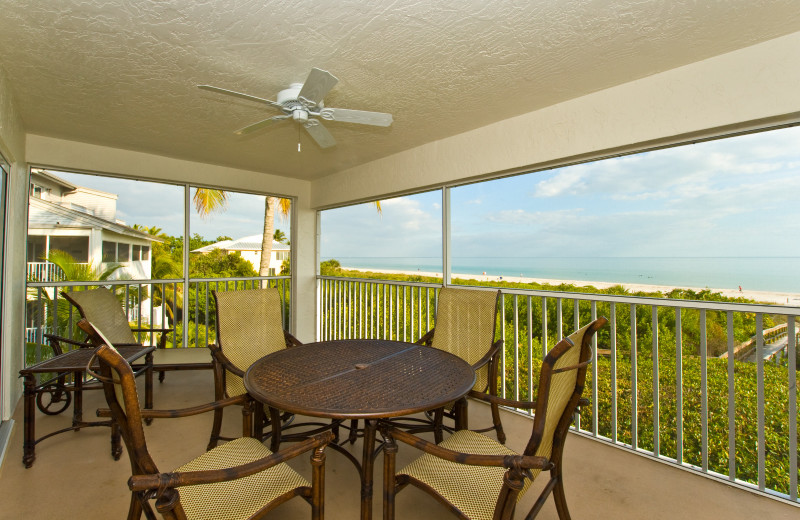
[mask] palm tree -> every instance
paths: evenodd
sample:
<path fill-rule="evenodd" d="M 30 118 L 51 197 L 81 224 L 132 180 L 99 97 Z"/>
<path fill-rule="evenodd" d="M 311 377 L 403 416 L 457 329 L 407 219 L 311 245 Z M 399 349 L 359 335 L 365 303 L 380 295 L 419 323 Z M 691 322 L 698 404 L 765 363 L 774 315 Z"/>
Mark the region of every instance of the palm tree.
<path fill-rule="evenodd" d="M 275 208 L 279 209 L 282 215 L 288 216 L 290 210 L 291 200 L 267 196 L 265 200 L 265 209 L 259 276 L 269 276 L 269 265 L 272 249 L 272 243 L 274 232 L 274 224 Z M 215 211 L 224 211 L 227 205 L 227 193 L 220 190 L 196 188 L 193 198 L 196 210 L 200 216 L 204 218 Z"/>
<path fill-rule="evenodd" d="M 59 250 L 51 250 L 45 260 L 61 270 L 66 281 L 96 281 L 101 282 L 109 279 L 118 270 L 124 266 L 120 264 L 110 263 L 104 268 L 92 264 L 80 263 L 70 254 Z M 46 323 L 51 321 L 50 325 L 54 333 L 64 336 L 68 335 L 69 326 L 72 321 L 70 310 L 71 305 L 64 298 L 57 298 L 57 303 L 55 307 L 51 307 L 55 295 L 49 293 L 47 289 L 39 290 L 29 287 L 30 295 L 38 299 L 42 297 L 46 300 L 45 307 L 45 315 L 43 319 Z M 78 337 L 79 330 L 76 325 L 70 337 Z M 90 286 L 77 286 L 73 290 L 85 290 L 91 288 Z"/>
<path fill-rule="evenodd" d="M 109 279 L 113 273 L 123 267 L 121 264 L 113 263 L 109 263 L 105 269 L 90 263 L 79 263 L 71 254 L 58 250 L 50 250 L 49 254 L 46 259 L 46 261 L 53 264 L 59 268 L 62 272 L 66 281 L 103 281 Z"/>
<path fill-rule="evenodd" d="M 286 243 L 287 239 L 286 235 L 279 229 L 276 229 L 273 235 L 273 240 L 279 243 Z"/>
<path fill-rule="evenodd" d="M 269 267 L 271 256 L 273 239 L 278 240 L 275 236 L 274 221 L 276 207 L 284 217 L 288 216 L 291 205 L 290 199 L 267 196 L 265 200 L 265 209 L 259 272 L 259 276 L 269 276 Z M 227 195 L 224 191 L 200 188 L 196 188 L 193 198 L 197 212 L 201 217 L 205 217 L 214 212 L 224 210 L 227 205 Z M 377 211 L 381 214 L 380 201 L 374 201 Z"/>
<path fill-rule="evenodd" d="M 288 199 L 282 199 L 275 197 L 265 197 L 265 214 L 261 248 L 261 253 L 259 271 L 259 276 L 268 276 L 272 249 L 272 245 L 274 237 L 274 215 L 277 206 L 284 217 L 288 216 L 290 209 L 291 201 Z"/>
<path fill-rule="evenodd" d="M 168 284 L 161 283 L 152 285 L 152 306 L 166 305 L 167 318 L 173 325 L 176 320 L 177 309 L 182 307 L 182 285 Z M 177 279 L 182 277 L 182 266 L 173 259 L 168 252 L 153 247 L 151 261 L 151 278 L 155 280 Z M 161 228 L 155 226 L 147 227 L 134 224 L 134 229 L 140 230 L 158 238 L 167 239 L 167 235 L 163 233 Z"/>

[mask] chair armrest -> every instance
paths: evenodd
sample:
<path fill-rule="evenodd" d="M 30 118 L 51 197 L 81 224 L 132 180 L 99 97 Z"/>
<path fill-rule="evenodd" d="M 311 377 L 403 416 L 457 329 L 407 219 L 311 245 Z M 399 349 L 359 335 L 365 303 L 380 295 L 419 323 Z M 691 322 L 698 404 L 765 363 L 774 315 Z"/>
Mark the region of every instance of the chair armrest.
<path fill-rule="evenodd" d="M 284 335 L 287 348 L 289 348 L 297 346 L 301 346 L 304 344 L 301 342 L 289 332 L 284 330 Z"/>
<path fill-rule="evenodd" d="M 60 336 L 54 334 L 44 333 L 43 338 L 47 340 L 47 344 L 53 349 L 55 356 L 62 354 L 63 350 L 60 343 L 64 343 L 77 346 L 81 348 L 90 348 L 94 345 L 85 341 L 80 341 Z"/>
<path fill-rule="evenodd" d="M 225 469 L 140 475 L 133 475 L 128 482 L 129 488 L 133 491 L 142 491 L 156 489 L 169 489 L 189 485 L 208 484 L 235 480 L 255 474 L 270 468 L 311 450 L 326 446 L 333 438 L 332 432 L 327 431 L 265 457 L 249 463 Z"/>
<path fill-rule="evenodd" d="M 474 390 L 470 390 L 467 397 L 469 397 L 493 404 L 522 409 L 536 409 L 537 401 L 519 401 L 495 396 L 482 392 Z"/>
<path fill-rule="evenodd" d="M 518 401 L 495 396 L 474 390 L 470 390 L 468 397 L 474 398 L 486 402 L 514 408 L 525 409 L 535 409 L 537 405 L 537 401 Z M 587 406 L 590 404 L 590 400 L 585 397 L 581 397 L 577 404 L 577 409 L 583 406 Z"/>
<path fill-rule="evenodd" d="M 435 332 L 435 328 L 434 328 L 430 330 L 426 333 L 426 334 L 419 338 L 415 343 L 416 344 L 430 346 Z"/>
<path fill-rule="evenodd" d="M 489 350 L 482 358 L 472 365 L 473 369 L 477 371 L 480 368 L 489 363 L 494 356 L 497 355 L 503 344 L 503 340 L 501 339 L 493 343 Z"/>
<path fill-rule="evenodd" d="M 214 362 L 222 365 L 224 369 L 238 376 L 244 378 L 245 372 L 232 363 L 225 355 L 217 344 L 208 344 L 208 347 L 211 351 Z"/>
<path fill-rule="evenodd" d="M 454 451 L 430 442 L 416 436 L 393 427 L 384 425 L 381 431 L 385 435 L 393 438 L 443 460 L 467 465 L 504 467 L 510 469 L 517 467 L 524 469 L 538 469 L 547 470 L 553 468 L 553 463 L 545 457 L 518 455 L 494 455 L 472 454 Z"/>

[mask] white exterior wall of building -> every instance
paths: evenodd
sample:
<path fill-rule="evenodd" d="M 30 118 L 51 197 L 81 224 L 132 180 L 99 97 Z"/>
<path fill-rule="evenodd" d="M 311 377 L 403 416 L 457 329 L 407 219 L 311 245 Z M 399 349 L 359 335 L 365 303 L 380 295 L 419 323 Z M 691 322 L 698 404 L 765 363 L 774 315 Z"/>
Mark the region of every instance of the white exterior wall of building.
<path fill-rule="evenodd" d="M 75 190 L 62 194 L 62 201 L 88 208 L 94 215 L 104 219 L 114 221 L 116 217 L 116 203 L 118 195 L 82 187 L 79 187 Z"/>

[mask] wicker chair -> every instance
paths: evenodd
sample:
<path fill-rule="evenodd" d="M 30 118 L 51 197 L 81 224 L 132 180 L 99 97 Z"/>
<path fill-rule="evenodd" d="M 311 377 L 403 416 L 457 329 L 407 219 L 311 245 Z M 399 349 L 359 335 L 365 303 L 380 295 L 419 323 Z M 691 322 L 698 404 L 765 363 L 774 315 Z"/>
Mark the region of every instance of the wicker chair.
<path fill-rule="evenodd" d="M 134 333 L 160 334 L 156 345 L 159 350 L 165 348 L 167 336 L 173 329 L 169 328 L 131 328 L 121 304 L 113 292 L 106 288 L 102 287 L 83 291 L 61 292 L 62 297 L 76 307 L 82 318 L 95 324 L 107 333 L 109 338 L 116 346 L 142 345 Z M 52 335 L 46 335 L 53 345 L 61 343 L 77 344 L 74 340 Z M 165 370 L 175 369 L 172 365 L 154 365 L 154 371 L 159 372 L 159 380 L 163 382 Z"/>
<path fill-rule="evenodd" d="M 260 519 L 269 511 L 293 497 L 300 496 L 310 503 L 312 519 L 323 519 L 324 463 L 324 448 L 332 437 L 330 431 L 274 454 L 253 437 L 239 438 L 203 454 L 169 473 L 161 473 L 148 452 L 141 420 L 148 416 L 157 418 L 182 417 L 216 409 L 230 403 L 218 402 L 189 409 L 158 411 L 140 409 L 136 386 L 130 366 L 103 335 L 85 319 L 80 324 L 99 345 L 90 366 L 97 358 L 100 370 L 94 374 L 103 384 L 106 399 L 110 408 L 104 415 L 110 415 L 120 430 L 131 460 L 132 476 L 127 483 L 132 492 L 128 520 L 139 519 L 143 511 L 149 519 L 155 518 L 150 501 L 155 498 L 155 508 L 166 519 Z M 312 478 L 311 484 L 287 465 L 285 461 L 311 450 Z"/>
<path fill-rule="evenodd" d="M 275 288 L 212 292 L 216 305 L 216 344 L 209 344 L 214 362 L 215 400 L 221 400 L 229 397 L 244 396 L 251 401 L 244 386 L 243 376 L 252 363 L 264 356 L 281 349 L 302 344 L 296 338 L 283 329 L 282 304 L 279 291 Z M 213 425 L 208 449 L 214 448 L 220 440 L 230 440 L 220 435 L 223 409 L 215 410 Z M 258 405 L 255 409 L 255 428 L 260 434 L 267 423 L 262 405 Z M 278 443 L 274 443 L 272 448 L 277 449 Z"/>
<path fill-rule="evenodd" d="M 444 287 L 439 293 L 434 327 L 416 342 L 455 354 L 472 365 L 476 372 L 476 383 L 469 395 L 479 398 L 485 394 L 497 396 L 498 366 L 498 353 L 501 352 L 502 340 L 495 341 L 497 307 L 501 291 L 485 291 L 470 289 L 459 289 Z M 429 415 L 433 421 L 430 427 L 410 427 L 407 431 L 418 432 L 433 429 L 437 443 L 442 441 L 442 417 L 448 417 L 454 421 L 453 428 L 444 428 L 450 431 L 467 428 L 466 399 L 463 399 Z M 491 402 L 492 426 L 474 431 L 483 432 L 496 430 L 498 440 L 504 444 L 505 437 L 497 404 Z"/>
<path fill-rule="evenodd" d="M 409 484 L 422 489 L 447 506 L 458 518 L 476 520 L 512 519 L 518 501 L 542 470 L 550 470 L 550 479 L 526 518 L 534 518 L 552 491 L 560 520 L 570 519 L 563 487 L 562 464 L 563 449 L 570 423 L 578 406 L 587 402 L 581 398 L 588 365 L 593 359 L 591 340 L 595 333 L 606 324 L 606 318 L 599 318 L 558 343 L 547 355 L 542 365 L 536 402 L 517 402 L 493 396 L 485 397 L 491 402 L 508 406 L 535 410 L 531 437 L 521 455 L 485 436 L 468 430 L 457 431 L 445 441 L 437 445 L 386 424 L 381 426 L 386 442 L 384 448 L 384 520 L 394 520 L 395 494 Z M 396 473 L 395 462 L 397 447 L 396 440 L 423 450 L 424 454 Z"/>

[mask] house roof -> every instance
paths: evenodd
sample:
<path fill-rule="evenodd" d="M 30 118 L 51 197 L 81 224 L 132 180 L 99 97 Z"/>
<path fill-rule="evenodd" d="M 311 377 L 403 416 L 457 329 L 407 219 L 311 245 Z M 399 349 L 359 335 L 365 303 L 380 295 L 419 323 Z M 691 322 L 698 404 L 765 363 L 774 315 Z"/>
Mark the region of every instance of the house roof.
<path fill-rule="evenodd" d="M 228 251 L 252 251 L 261 252 L 262 234 L 243 237 L 233 240 L 225 240 L 190 251 L 193 252 L 206 253 L 216 249 L 222 249 Z M 291 249 L 288 245 L 273 241 L 272 246 L 272 251 L 287 251 Z"/>
<path fill-rule="evenodd" d="M 256 2 L 110 2 L 106 0 L 63 0 L 46 2 L 4 1 L 0 18 L 0 61 L 22 121 L 29 133 L 284 176 L 311 180 L 579 97 L 800 31 L 800 11 L 795 0 L 609 0 L 410 2 L 383 0 L 302 3 L 271 0 Z M 287 120 L 246 136 L 235 136 L 234 130 L 281 113 L 266 104 L 197 89 L 197 85 L 208 84 L 271 100 L 292 82 L 304 82 L 313 66 L 332 72 L 340 81 L 324 98 L 326 107 L 388 112 L 395 117 L 390 128 L 323 121 L 338 143 L 334 148 L 319 149 L 297 123 Z"/>
<path fill-rule="evenodd" d="M 40 169 L 31 169 L 31 177 L 32 179 L 38 176 L 48 180 L 69 190 L 73 190 L 79 187 L 78 186 L 62 178 L 57 176 L 46 170 Z"/>
<path fill-rule="evenodd" d="M 100 228 L 120 234 L 153 242 L 162 242 L 162 240 L 154 236 L 122 224 L 104 219 L 82 211 L 33 197 L 29 197 L 29 208 L 28 225 L 29 229 L 66 228 Z"/>

